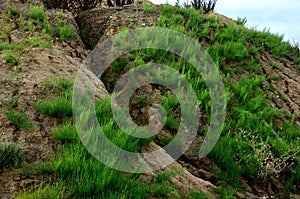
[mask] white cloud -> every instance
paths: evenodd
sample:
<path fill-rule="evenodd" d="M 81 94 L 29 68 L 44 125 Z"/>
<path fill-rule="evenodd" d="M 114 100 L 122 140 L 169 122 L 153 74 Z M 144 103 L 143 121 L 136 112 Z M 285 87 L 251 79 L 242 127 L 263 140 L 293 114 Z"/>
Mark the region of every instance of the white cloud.
<path fill-rule="evenodd" d="M 299 0 L 284 0 L 286 1 L 278 0 L 264 0 L 260 1 L 248 0 L 219 0 L 216 7 L 216 11 L 222 14 L 237 20 L 237 17 L 246 17 L 248 21 L 248 26 L 257 26 L 257 28 L 261 30 L 265 27 L 270 28 L 270 32 L 284 34 L 286 39 L 294 39 L 300 41 L 300 2 Z"/>

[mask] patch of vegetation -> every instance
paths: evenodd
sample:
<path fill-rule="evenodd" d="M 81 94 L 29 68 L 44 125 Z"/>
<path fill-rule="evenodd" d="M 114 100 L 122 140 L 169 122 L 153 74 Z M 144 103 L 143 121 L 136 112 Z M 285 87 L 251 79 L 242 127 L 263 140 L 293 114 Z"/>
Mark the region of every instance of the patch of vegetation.
<path fill-rule="evenodd" d="M 63 9 L 67 10 L 71 12 L 76 16 L 81 12 L 87 10 L 93 9 L 94 8 L 98 5 L 100 5 L 102 0 L 61 0 L 42 0 L 42 2 L 45 6 L 46 8 L 51 9 Z"/>
<path fill-rule="evenodd" d="M 73 86 L 73 80 L 69 79 L 65 77 L 50 77 L 52 78 L 47 78 L 43 79 L 41 83 L 40 90 L 42 93 L 51 91 L 50 92 L 55 95 L 64 95 L 64 93 L 70 93 Z"/>
<path fill-rule="evenodd" d="M 230 23 L 223 27 L 218 19 L 205 15 L 191 8 L 183 8 L 164 5 L 161 9 L 161 14 L 157 26 L 182 32 L 198 40 L 209 47 L 207 51 L 220 69 L 226 72 L 224 79 L 228 105 L 227 112 L 227 118 L 219 141 L 208 156 L 218 167 L 218 178 L 229 183 L 232 188 L 222 187 L 217 191 L 222 198 L 235 198 L 240 185 L 239 181 L 243 178 L 250 182 L 257 181 L 263 182 L 276 175 L 284 179 L 287 192 L 291 190 L 292 185 L 300 182 L 299 139 L 299 128 L 295 124 L 295 116 L 287 114 L 280 110 L 271 106 L 267 101 L 270 98 L 263 89 L 263 83 L 267 80 L 262 71 L 258 54 L 267 52 L 276 57 L 282 57 L 288 55 L 295 57 L 294 62 L 299 64 L 299 53 L 283 40 L 283 36 L 271 34 L 268 30 L 260 31 L 245 28 L 246 19 L 240 19 L 236 22 Z M 94 159 L 79 141 L 74 125 L 70 121 L 54 128 L 53 133 L 55 138 L 62 141 L 64 148 L 54 160 L 54 171 L 62 182 L 57 190 L 65 190 L 68 196 L 76 198 L 110 197 L 121 198 L 167 197 L 170 192 L 175 189 L 168 182 L 169 175 L 159 173 L 156 177 L 158 184 L 148 185 L 140 181 L 137 175 L 126 174 L 116 171 L 105 166 Z M 195 91 L 201 112 L 205 114 L 205 119 L 210 119 L 212 105 L 209 92 L 205 81 L 193 67 L 184 60 L 169 52 L 155 49 L 143 49 L 131 53 L 121 59 L 115 61 L 112 65 L 111 76 L 106 79 L 112 85 L 126 69 L 129 61 L 136 66 L 146 63 L 155 63 L 168 65 L 179 71 L 190 83 Z M 95 103 L 97 119 L 105 134 L 115 145 L 132 152 L 138 152 L 140 148 L 154 139 L 137 139 L 129 136 L 118 128 L 113 118 L 110 107 L 110 98 L 106 98 Z M 58 81 L 48 88 L 57 89 L 56 97 L 39 100 L 35 105 L 39 112 L 57 117 L 64 117 L 72 115 L 71 83 L 67 81 Z M 179 102 L 173 95 L 168 94 L 162 99 L 164 107 L 168 115 L 165 127 L 169 130 L 177 130 L 178 122 L 176 118 L 179 114 Z M 207 196 L 191 191 L 188 197 L 202 198 Z M 231 79 L 236 73 L 242 78 L 236 79 L 232 84 Z M 166 144 L 175 136 L 171 136 L 160 142 Z M 8 44 L 3 44 L 3 48 L 13 48 Z M 144 104 L 144 99 L 140 98 L 137 103 Z M 207 132 L 197 132 L 203 136 Z M 49 190 L 56 190 L 55 186 Z M 67 39 L 68 35 L 61 38 Z M 167 80 L 173 82 L 172 78 Z"/>
<path fill-rule="evenodd" d="M 17 16 L 21 13 L 20 12 L 17 8 L 9 6 L 8 8 L 8 12 L 13 16 Z"/>
<path fill-rule="evenodd" d="M 247 22 L 247 21 L 246 17 L 242 18 L 238 17 L 237 22 L 236 20 L 237 25 L 245 26 Z"/>
<path fill-rule="evenodd" d="M 41 86 L 41 92 L 46 92 L 47 95 L 51 94 L 55 96 L 44 98 L 46 99 L 40 99 L 35 102 L 35 107 L 37 111 L 43 114 L 62 118 L 72 116 L 72 91 L 71 91 L 73 83 L 68 79 L 67 80 L 64 76 L 59 78 L 47 78 L 42 81 Z"/>
<path fill-rule="evenodd" d="M 175 176 L 179 173 L 182 172 L 182 169 L 175 169 L 173 170 L 161 171 L 156 174 L 156 180 L 160 183 L 164 182 L 168 182 L 171 178 Z"/>
<path fill-rule="evenodd" d="M 20 61 L 20 57 L 19 59 L 20 55 L 18 53 L 10 51 L 6 51 L 8 52 L 4 52 L 2 56 L 3 59 L 7 62 L 13 65 L 18 65 Z"/>
<path fill-rule="evenodd" d="M 153 13 L 154 9 L 154 7 L 152 6 L 145 6 L 144 8 L 145 12 L 149 14 Z"/>
<path fill-rule="evenodd" d="M 73 27 L 70 26 L 65 23 L 58 23 L 57 28 L 58 35 L 61 40 L 71 39 L 76 37 L 76 33 Z"/>
<path fill-rule="evenodd" d="M 168 116 L 170 117 L 167 117 L 164 125 L 166 125 L 164 126 L 171 130 L 178 130 L 178 124 L 172 116 Z"/>
<path fill-rule="evenodd" d="M 228 71 L 225 83 L 228 105 L 226 122 L 220 140 L 208 156 L 218 165 L 221 170 L 218 174 L 219 178 L 230 183 L 234 190 L 239 189 L 239 178 L 245 178 L 250 181 L 254 180 L 266 181 L 273 175 L 278 175 L 282 177 L 291 175 L 298 179 L 299 173 L 299 154 L 298 149 L 300 143 L 295 140 L 299 135 L 299 128 L 295 126 L 294 121 L 287 121 L 288 115 L 270 105 L 267 101 L 269 99 L 262 87 L 263 83 L 267 80 L 264 75 L 260 63 L 260 53 L 268 52 L 277 57 L 288 55 L 298 57 L 296 51 L 287 43 L 282 41 L 282 37 L 272 34 L 268 31 L 259 31 L 245 28 L 246 19 L 241 19 L 236 22 L 229 23 L 221 27 L 218 19 L 204 15 L 190 8 L 183 8 L 164 5 L 161 9 L 161 15 L 156 25 L 160 27 L 176 30 L 198 39 L 209 46 L 207 50 L 218 67 L 224 71 Z M 205 117 L 209 118 L 211 107 L 210 95 L 207 89 L 204 79 L 200 77 L 197 71 L 190 65 L 171 53 L 153 49 L 142 49 L 129 55 L 122 59 L 130 62 L 130 56 L 134 58 L 133 62 L 135 66 L 146 63 L 155 63 L 168 65 L 179 71 L 190 82 L 196 93 L 201 111 L 205 112 Z M 166 128 L 170 128 L 179 122 L 173 119 L 178 115 L 178 106 L 176 102 L 172 105 L 174 97 L 163 97 L 163 104 L 171 124 Z M 126 72 L 126 68 L 119 65 L 117 72 L 113 71 L 110 77 Z M 167 143 L 174 137 L 170 136 L 159 141 L 162 146 Z M 234 84 L 229 80 L 234 74 L 238 74 L 240 78 Z M 277 122 L 278 120 L 287 122 L 285 128 Z M 233 197 L 230 191 L 223 196 Z M 112 85 L 115 80 L 110 79 Z M 271 158 L 266 162 L 267 157 Z M 122 62 L 122 66 L 127 64 Z"/>
<path fill-rule="evenodd" d="M 52 44 L 53 40 L 49 37 L 44 36 L 42 39 L 41 36 L 37 35 L 37 34 L 32 37 L 28 37 L 25 41 L 28 43 L 31 48 L 36 47 L 38 47 L 40 49 L 44 49 L 52 46 Z"/>
<path fill-rule="evenodd" d="M 221 198 L 228 199 L 236 198 L 235 197 L 237 193 L 237 190 L 228 188 L 226 187 L 221 187 L 217 189 L 217 193 L 219 193 Z"/>
<path fill-rule="evenodd" d="M 27 113 L 23 112 L 20 113 L 13 110 L 6 110 L 8 111 L 4 111 L 4 113 L 9 120 L 16 126 L 23 129 L 28 130 L 34 130 L 36 128 L 30 120 L 30 119 Z"/>
<path fill-rule="evenodd" d="M 30 5 L 28 9 L 24 11 L 21 11 L 17 9 L 12 7 L 8 7 L 7 11 L 10 15 L 14 17 L 13 20 L 16 23 L 10 24 L 10 23 L 3 25 L 0 34 L 0 50 L 3 50 L 2 58 L 8 63 L 15 66 L 19 65 L 21 56 L 25 49 L 30 49 L 36 47 L 40 49 L 51 48 L 53 44 L 52 33 L 53 29 L 48 21 L 48 15 L 43 6 L 38 6 Z M 25 37 L 11 41 L 9 36 L 11 31 L 17 29 L 22 32 L 29 31 L 33 33 L 33 37 L 30 33 Z"/>
<path fill-rule="evenodd" d="M 136 177 L 124 174 L 105 166 L 90 156 L 90 155 L 82 145 L 77 143 L 78 144 L 72 144 L 65 148 L 63 153 L 57 158 L 61 163 L 57 171 L 59 178 L 67 182 L 66 187 L 73 197 L 80 198 L 92 197 L 113 198 L 143 198 L 151 196 L 157 196 L 164 197 L 174 189 L 167 183 L 154 185 L 148 185 L 142 182 Z"/>
<path fill-rule="evenodd" d="M 63 96 L 61 97 L 51 98 L 40 100 L 38 100 L 35 104 L 37 111 L 43 114 L 52 116 L 57 117 L 62 117 L 71 116 L 72 114 L 72 101 L 69 97 L 65 97 Z"/>
<path fill-rule="evenodd" d="M 69 195 L 70 194 L 66 193 L 63 183 L 60 182 L 53 185 L 45 184 L 47 185 L 40 184 L 36 189 L 30 188 L 32 189 L 25 189 L 24 192 L 20 193 L 15 197 L 18 199 L 34 199 L 38 198 L 57 199 L 62 199 L 67 197 L 67 199 Z"/>
<path fill-rule="evenodd" d="M 210 196 L 204 193 L 200 193 L 192 189 L 188 192 L 187 197 L 187 199 L 209 199 L 210 197 Z"/>
<path fill-rule="evenodd" d="M 36 197 L 42 194 L 49 196 L 51 198 L 55 193 L 64 197 L 87 198 L 99 197 L 108 198 L 134 198 L 157 197 L 166 197 L 169 193 L 175 189 L 169 182 L 162 182 L 158 184 L 147 184 L 139 180 L 139 175 L 135 175 L 125 174 L 110 168 L 104 165 L 94 158 L 90 154 L 81 143 L 78 138 L 76 129 L 69 120 L 61 126 L 56 126 L 53 130 L 53 134 L 55 138 L 61 140 L 64 144 L 63 149 L 51 162 L 51 164 L 46 164 L 45 168 L 51 168 L 49 172 L 55 172 L 60 180 L 58 185 L 49 185 L 41 186 L 34 190 L 26 190 L 18 196 L 21 198 L 32 197 Z M 137 146 L 141 146 L 146 143 L 140 139 L 134 139 L 119 130 L 113 120 L 110 104 L 111 98 L 106 98 L 96 102 L 96 112 L 98 120 L 107 137 L 118 146 L 130 151 L 136 151 Z M 55 85 L 63 83 L 60 81 L 55 81 Z M 68 91 L 69 85 L 63 84 Z M 32 171 L 41 171 L 36 168 Z M 26 170 L 22 173 L 26 174 Z M 48 165 L 55 165 L 51 167 Z"/>
<path fill-rule="evenodd" d="M 17 144 L 13 143 L 0 143 L 0 168 L 2 169 L 8 166 L 16 166 L 23 162 L 24 160 L 24 156 L 20 148 Z"/>
<path fill-rule="evenodd" d="M 214 11 L 215 5 L 216 7 L 217 0 L 192 0 L 190 6 L 188 3 L 184 3 L 184 7 L 185 7 L 189 8 L 188 7 L 192 6 L 194 9 L 204 11 L 202 12 L 207 13 L 211 11 Z"/>
<path fill-rule="evenodd" d="M 40 6 L 30 5 L 29 12 L 29 17 L 32 19 L 36 19 L 42 21 L 47 17 L 47 14 L 43 6 Z"/>
<path fill-rule="evenodd" d="M 17 95 L 13 98 L 12 99 L 9 103 L 9 105 L 11 108 L 15 108 L 17 106 L 20 96 L 19 94 Z"/>
<path fill-rule="evenodd" d="M 63 142 L 63 143 L 72 141 L 77 138 L 77 131 L 75 127 L 69 122 L 66 123 L 60 126 L 55 126 L 52 133 L 53 133 L 54 138 L 58 140 Z"/>

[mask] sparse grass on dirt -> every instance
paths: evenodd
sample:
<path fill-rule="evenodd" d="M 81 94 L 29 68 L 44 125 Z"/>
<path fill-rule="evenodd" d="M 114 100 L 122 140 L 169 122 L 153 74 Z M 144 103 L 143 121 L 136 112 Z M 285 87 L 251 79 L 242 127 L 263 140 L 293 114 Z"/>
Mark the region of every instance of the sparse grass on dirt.
<path fill-rule="evenodd" d="M 203 42 L 204 47 L 208 47 L 208 52 L 220 70 L 224 72 L 228 106 L 226 122 L 220 139 L 209 155 L 221 170 L 217 175 L 221 179 L 229 183 L 236 189 L 242 189 L 240 182 L 242 177 L 253 182 L 257 181 L 267 182 L 274 176 L 281 178 L 292 177 L 288 183 L 298 183 L 299 177 L 299 151 L 300 147 L 299 140 L 299 128 L 294 122 L 292 115 L 269 104 L 266 92 L 263 88 L 263 83 L 269 81 L 264 74 L 260 59 L 260 53 L 267 51 L 277 58 L 288 56 L 295 57 L 295 61 L 299 59 L 299 52 L 288 43 L 283 41 L 283 36 L 272 34 L 268 30 L 260 31 L 244 28 L 245 20 L 241 20 L 236 23 L 232 22 L 225 25 L 217 18 L 202 14 L 190 8 L 186 9 L 165 5 L 163 5 L 160 18 L 156 26 L 172 29 L 186 34 Z M 114 68 L 119 68 L 110 76 L 116 78 L 127 70 L 125 62 L 133 58 L 135 66 L 151 62 L 171 66 L 181 72 L 189 81 L 197 94 L 201 109 L 209 119 L 211 107 L 210 96 L 204 81 L 195 69 L 171 53 L 153 49 L 148 49 L 135 52 L 113 63 Z M 170 114 L 165 125 L 169 130 L 176 127 L 176 121 Z M 174 112 L 169 106 L 169 102 L 164 97 L 164 106 L 167 113 Z M 275 63 L 269 63 L 273 69 L 279 69 Z M 170 139 L 160 140 L 160 144 L 167 143 Z M 106 82 L 109 78 L 104 75 L 102 80 Z M 114 85 L 114 80 L 110 79 L 110 85 Z M 231 79 L 236 77 L 240 76 L 232 83 Z M 228 194 L 232 196 L 231 192 L 223 192 Z M 175 110 L 179 107 L 175 105 Z"/>
<path fill-rule="evenodd" d="M 49 163 L 29 164 L 17 171 L 25 176 L 30 173 L 34 174 L 53 172 L 57 174 L 59 182 L 53 185 L 47 184 L 40 184 L 38 188 L 25 190 L 19 194 L 18 198 L 33 198 L 41 196 L 60 198 L 70 197 L 81 198 L 92 198 L 96 197 L 109 198 L 144 198 L 148 196 L 166 197 L 172 191 L 177 189 L 167 181 L 151 184 L 147 184 L 138 179 L 140 175 L 132 174 L 126 174 L 107 167 L 92 157 L 79 140 L 75 127 L 70 119 L 65 118 L 66 122 L 64 124 L 55 126 L 53 130 L 53 136 L 64 143 L 60 152 Z M 134 139 L 119 130 L 113 120 L 110 108 L 110 97 L 96 102 L 96 111 L 99 122 L 103 127 L 104 132 L 113 142 L 127 150 L 136 151 L 138 146 L 142 146 L 146 142 L 139 139 Z M 55 80 L 46 80 L 44 84 L 43 88 L 51 86 L 62 89 L 57 94 L 69 93 L 72 89 L 70 81 L 64 78 L 60 78 Z M 63 108 L 66 104 L 59 104 L 57 107 Z M 43 106 L 45 110 L 52 110 L 52 108 Z M 60 118 L 60 115 L 55 116 Z"/>
<path fill-rule="evenodd" d="M 24 51 L 24 50 L 29 49 L 36 47 L 42 50 L 46 48 L 52 48 L 54 44 L 54 40 L 53 37 L 56 36 L 62 40 L 71 39 L 76 39 L 77 37 L 76 31 L 74 29 L 71 25 L 67 25 L 66 22 L 59 19 L 54 23 L 50 24 L 49 19 L 48 12 L 43 6 L 33 5 L 29 5 L 26 9 L 21 11 L 16 8 L 12 7 L 8 7 L 5 13 L 2 14 L 6 16 L 7 23 L 3 22 L 0 33 L 0 48 L 2 56 L 1 57 L 7 62 L 13 65 L 17 65 L 20 64 L 20 58 Z M 12 41 L 10 35 L 12 31 L 17 31 L 25 33 L 26 36 Z"/>
<path fill-rule="evenodd" d="M 4 111 L 4 113 L 9 120 L 16 126 L 23 129 L 28 130 L 33 130 L 37 128 L 33 125 L 33 124 L 28 115 L 26 112 L 22 112 L 20 113 L 11 109 L 12 110 L 8 110 Z"/>
<path fill-rule="evenodd" d="M 51 161 L 50 165 L 56 165 L 53 172 L 57 173 L 60 183 L 56 185 L 41 185 L 35 190 L 28 190 L 20 194 L 19 198 L 23 198 L 40 196 L 41 194 L 49 196 L 51 199 L 56 194 L 64 198 L 64 197 L 68 196 L 79 198 L 86 197 L 91 198 L 95 197 L 112 198 L 143 198 L 146 196 L 165 196 L 171 192 L 175 188 L 167 182 L 160 184 L 146 184 L 138 179 L 139 175 L 121 174 L 121 172 L 109 168 L 93 158 L 81 143 L 78 137 L 75 127 L 70 120 L 64 124 L 57 126 L 53 129 L 53 133 L 54 137 L 63 142 L 63 150 Z M 122 133 L 115 126 L 110 109 L 110 98 L 106 98 L 96 103 L 96 110 L 98 118 L 100 124 L 105 126 L 103 128 L 108 137 L 119 146 L 123 146 L 128 150 L 136 151 L 138 140 L 134 141 L 129 136 Z M 66 85 L 66 80 L 64 79 L 57 85 Z M 63 89 L 61 92 L 67 92 L 70 87 L 66 86 L 66 90 Z M 61 104 L 56 107 L 61 107 L 65 105 Z"/>
<path fill-rule="evenodd" d="M 17 52 L 12 52 L 6 51 L 8 52 L 3 53 L 2 58 L 7 62 L 13 65 L 18 65 L 20 60 L 19 61 L 19 56 Z"/>
<path fill-rule="evenodd" d="M 290 113 L 271 104 L 272 97 L 266 91 L 273 89 L 264 87 L 265 83 L 270 83 L 275 78 L 266 76 L 261 59 L 262 53 L 267 53 L 282 63 L 292 59 L 295 64 L 300 68 L 300 53 L 288 43 L 283 41 L 283 36 L 271 34 L 268 30 L 260 31 L 245 28 L 246 19 L 239 19 L 235 22 L 225 24 L 218 18 L 208 15 L 204 15 L 192 8 L 184 8 L 162 5 L 160 17 L 155 26 L 176 30 L 198 40 L 206 49 L 222 73 L 226 90 L 227 110 L 227 116 L 220 139 L 208 156 L 213 163 L 211 171 L 222 185 L 215 191 L 222 198 L 235 198 L 244 188 L 241 182 L 248 182 L 249 186 L 258 182 L 263 187 L 276 178 L 282 183 L 285 189 L 281 194 L 286 196 L 293 191 L 299 189 L 300 175 L 300 133 L 300 127 L 295 124 L 295 118 L 299 116 L 299 112 Z M 97 161 L 85 148 L 81 143 L 72 120 L 72 88 L 73 82 L 63 78 L 42 81 L 41 90 L 41 98 L 36 101 L 35 107 L 38 112 L 53 117 L 57 117 L 62 123 L 55 124 L 52 134 L 55 139 L 61 141 L 62 145 L 58 153 L 49 162 L 26 164 L 17 172 L 23 175 L 48 173 L 56 176 L 56 182 L 37 185 L 33 188 L 23 190 L 17 198 L 37 198 L 41 197 L 56 198 L 143 198 L 152 197 L 179 198 L 183 197 L 169 181 L 172 174 L 166 173 L 160 173 L 148 184 L 140 180 L 140 175 L 124 173 L 112 169 Z M 9 35 L 17 27 L 15 24 L 5 25 L 1 31 L 0 48 L 3 59 L 12 65 L 18 66 L 20 62 L 20 57 L 25 49 L 36 47 L 43 49 L 53 45 L 53 37 L 57 36 L 60 40 L 75 38 L 75 30 L 69 27 L 63 21 L 59 21 L 55 27 L 49 24 L 47 11 L 43 7 L 35 6 L 30 6 L 28 12 L 24 12 L 11 8 L 7 11 L 5 20 L 14 19 L 19 27 L 33 34 L 18 41 L 10 41 Z M 102 78 L 109 91 L 121 75 L 128 70 L 128 65 L 137 66 L 147 63 L 155 63 L 168 65 L 179 71 L 190 83 L 196 94 L 204 121 L 209 121 L 212 106 L 208 89 L 205 81 L 191 65 L 178 56 L 166 51 L 154 49 L 142 49 L 128 54 L 112 63 L 110 74 Z M 148 139 L 138 139 L 130 136 L 118 128 L 113 118 L 111 110 L 111 96 L 95 102 L 97 119 L 107 137 L 116 145 L 129 151 L 138 152 L 141 147 L 154 140 L 161 145 L 165 145 L 174 138 L 173 134 L 178 128 L 178 119 L 180 115 L 180 105 L 176 97 L 170 93 L 163 91 L 162 104 L 167 114 L 166 122 L 164 126 L 166 131 L 171 132 L 169 136 L 157 141 L 154 136 Z M 18 127 L 31 130 L 30 122 L 26 114 L 17 112 L 11 109 L 4 114 Z M 192 190 L 188 193 L 187 198 L 208 198 L 204 194 Z M 206 135 L 207 123 L 201 122 L 202 131 L 198 130 L 198 136 L 202 137 Z M 280 66 L 277 61 L 271 62 L 267 64 L 274 70 L 280 70 Z M 151 103 L 141 96 L 137 102 L 141 106 Z M 8 157 L 18 157 L 19 149 L 16 144 L 11 144 L 15 155 Z M 20 163 L 22 158 L 7 160 L 6 165 Z M 145 7 L 146 13 L 152 13 L 152 7 Z"/>
<path fill-rule="evenodd" d="M 73 84 L 71 80 L 66 79 L 65 77 L 60 77 L 62 78 L 47 78 L 42 81 L 40 89 L 40 93 L 42 94 L 46 94 L 47 95 L 52 94 L 52 97 L 46 97 L 42 99 L 37 100 L 35 103 L 35 107 L 37 111 L 43 114 L 48 115 L 55 117 L 62 117 L 60 118 L 71 116 L 72 114 L 72 93 L 71 89 Z"/>

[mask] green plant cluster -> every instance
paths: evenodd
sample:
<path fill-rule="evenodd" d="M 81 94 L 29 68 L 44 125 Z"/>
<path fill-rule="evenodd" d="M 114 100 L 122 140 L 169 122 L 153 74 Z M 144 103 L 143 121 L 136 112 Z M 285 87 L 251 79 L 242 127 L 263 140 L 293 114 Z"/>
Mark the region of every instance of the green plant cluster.
<path fill-rule="evenodd" d="M 259 55 L 267 51 L 276 57 L 292 56 L 297 64 L 300 54 L 291 44 L 283 41 L 283 36 L 275 35 L 266 30 L 260 31 L 244 28 L 245 19 L 241 20 L 238 24 L 232 22 L 222 26 L 218 19 L 201 14 L 190 8 L 184 9 L 178 7 L 164 6 L 162 9 L 162 14 L 158 22 L 157 26 L 178 30 L 187 34 L 203 43 L 204 48 L 208 44 L 208 52 L 217 65 L 226 75 L 225 82 L 228 106 L 227 117 L 225 125 L 220 140 L 208 156 L 224 171 L 219 174 L 221 178 L 239 188 L 238 179 L 245 176 L 248 180 L 255 179 L 261 179 L 265 180 L 274 175 L 285 175 L 287 171 L 292 178 L 285 183 L 299 183 L 299 166 L 300 162 L 299 155 L 299 128 L 294 123 L 293 116 L 283 114 L 281 110 L 273 107 L 267 102 L 268 97 L 262 87 L 262 83 L 267 80 L 262 72 Z M 174 62 L 170 63 L 165 59 L 165 63 L 178 69 L 184 74 L 191 83 L 201 103 L 200 106 L 205 111 L 208 116 L 211 108 L 209 93 L 205 86 L 205 82 L 197 74 L 197 72 L 182 62 L 180 69 Z M 234 84 L 230 82 L 230 77 L 235 74 L 241 74 L 242 71 L 245 74 Z M 278 126 L 276 120 L 284 121 L 283 126 Z"/>
<path fill-rule="evenodd" d="M 211 11 L 214 11 L 217 1 L 218 0 L 192 0 L 190 6 L 188 3 L 184 3 L 184 6 L 185 8 L 192 7 L 197 10 L 200 10 L 204 12 L 204 14 L 205 14 Z"/>
<path fill-rule="evenodd" d="M 279 175 L 284 182 L 288 193 L 291 189 L 292 185 L 300 182 L 299 129 L 295 124 L 295 115 L 289 115 L 267 103 L 269 97 L 262 88 L 263 82 L 267 81 L 260 65 L 260 53 L 267 51 L 276 57 L 293 56 L 295 64 L 299 60 L 300 54 L 288 43 L 283 41 L 283 36 L 271 34 L 268 30 L 260 31 L 244 28 L 245 20 L 241 20 L 224 25 L 215 17 L 204 15 L 192 8 L 183 8 L 164 5 L 161 9 L 161 16 L 156 26 L 167 28 L 181 32 L 199 40 L 220 69 L 224 72 L 224 78 L 227 102 L 227 116 L 220 139 L 209 155 L 210 159 L 217 165 L 220 170 L 215 172 L 219 178 L 229 183 L 234 188 L 221 187 L 218 192 L 222 198 L 233 198 L 241 187 L 239 180 L 245 177 L 248 181 L 255 180 L 265 181 L 274 175 Z M 156 178 L 156 184 L 148 185 L 138 180 L 138 175 L 121 173 L 105 166 L 94 159 L 82 145 L 76 135 L 76 130 L 70 118 L 72 114 L 71 98 L 72 94 L 70 83 L 58 83 L 61 89 L 55 98 L 48 98 L 37 101 L 36 107 L 39 112 L 64 119 L 64 123 L 55 127 L 53 131 L 54 137 L 64 143 L 62 151 L 52 160 L 53 170 L 59 178 L 59 184 L 42 186 L 38 189 L 25 191 L 20 197 L 26 198 L 35 194 L 55 195 L 68 196 L 79 198 L 97 197 L 110 198 L 125 198 L 166 197 L 176 188 L 167 183 L 170 175 L 166 173 L 160 173 Z M 112 63 L 110 77 L 103 77 L 112 86 L 128 68 L 128 62 L 135 66 L 151 62 L 168 65 L 179 71 L 190 83 L 196 93 L 199 107 L 209 122 L 212 106 L 205 80 L 201 77 L 197 70 L 183 59 L 172 53 L 155 49 L 143 49 L 134 51 Z M 97 118 L 105 133 L 110 140 L 121 148 L 134 152 L 153 139 L 134 139 L 123 132 L 118 128 L 113 118 L 110 108 L 110 98 L 106 98 L 95 103 Z M 163 106 L 167 113 L 168 120 L 166 128 L 170 129 L 176 129 L 176 119 L 179 107 L 178 100 L 169 92 L 162 100 Z M 191 191 L 188 196 L 192 198 L 206 198 L 203 194 Z M 243 74 L 241 78 L 236 79 L 233 84 L 230 80 L 237 74 Z M 207 132 L 197 132 L 203 136 Z M 144 99 L 140 99 L 139 103 L 144 103 Z M 169 82 L 175 81 L 170 77 Z M 157 75 L 154 70 L 153 75 Z"/>
<path fill-rule="evenodd" d="M 217 175 L 222 179 L 228 182 L 236 188 L 240 188 L 239 179 L 243 177 L 249 180 L 260 180 L 264 181 L 275 175 L 285 179 L 291 176 L 285 185 L 299 183 L 299 127 L 296 126 L 292 115 L 285 114 L 280 110 L 271 106 L 268 102 L 269 98 L 262 87 L 263 82 L 267 81 L 260 64 L 260 56 L 267 51 L 277 58 L 288 56 L 294 57 L 294 60 L 298 60 L 300 55 L 298 51 L 288 43 L 283 41 L 283 36 L 275 35 L 266 30 L 260 31 L 245 28 L 246 19 L 222 25 L 218 18 L 202 14 L 191 8 L 183 8 L 164 5 L 161 9 L 161 15 L 156 25 L 160 27 L 172 29 L 188 35 L 199 40 L 207 50 L 218 67 L 224 72 L 227 103 L 227 118 L 220 140 L 208 156 L 223 170 Z M 211 107 L 210 95 L 204 80 L 195 69 L 179 57 L 169 52 L 155 49 L 144 49 L 133 52 L 125 58 L 116 61 L 113 65 L 118 66 L 118 75 L 114 73 L 110 76 L 116 79 L 111 79 L 112 83 L 123 73 L 128 70 L 126 62 L 133 60 L 135 66 L 151 62 L 168 65 L 179 71 L 189 81 L 197 95 L 201 110 L 206 113 L 205 117 L 209 120 Z M 164 98 L 164 108 L 169 112 L 173 98 L 171 99 Z M 175 124 L 171 114 L 166 125 L 170 130 Z M 237 73 L 242 76 L 233 83 L 229 80 Z M 169 143 L 170 139 L 164 140 L 163 144 Z M 275 121 L 283 121 L 283 125 Z M 273 69 L 277 67 L 273 64 Z"/>
<path fill-rule="evenodd" d="M 34 130 L 36 128 L 33 124 L 29 118 L 28 114 L 24 112 L 18 113 L 20 112 L 15 111 L 12 109 L 10 110 L 8 110 L 4 111 L 4 113 L 9 120 L 16 126 L 23 129 L 28 130 Z"/>
<path fill-rule="evenodd" d="M 107 198 L 143 198 L 153 196 L 166 197 L 169 193 L 175 189 L 169 182 L 163 182 L 155 184 L 147 184 L 138 179 L 140 175 L 132 174 L 125 174 L 110 168 L 104 165 L 94 158 L 85 148 L 81 143 L 75 127 L 72 123 L 71 118 L 65 118 L 65 123 L 54 127 L 53 132 L 53 136 L 64 143 L 63 150 L 48 163 L 41 163 L 37 165 L 28 165 L 17 171 L 25 176 L 29 171 L 31 174 L 51 173 L 55 172 L 58 177 L 58 183 L 52 185 L 48 184 L 44 185 L 42 184 L 36 189 L 29 189 L 19 194 L 18 198 L 32 198 L 46 196 L 49 198 L 63 198 L 67 197 L 84 198 L 92 198 L 96 197 Z M 113 120 L 110 108 L 110 98 L 106 98 L 96 102 L 96 112 L 98 120 L 106 135 L 117 145 L 127 150 L 136 151 L 138 146 L 141 146 L 150 140 L 142 141 L 131 137 L 119 130 Z M 72 83 L 64 78 L 52 81 L 46 81 L 47 83 L 51 82 L 62 89 L 58 93 L 69 93 L 73 87 L 69 87 Z M 47 105 L 39 105 L 38 107 L 45 111 L 46 114 L 54 110 Z M 55 104 L 57 100 L 53 100 L 52 103 Z M 58 106 L 65 106 L 63 103 Z M 57 117 L 65 114 L 61 113 Z M 66 85 L 61 87 L 61 85 Z"/>
<path fill-rule="evenodd" d="M 49 20 L 48 14 L 43 6 L 38 6 L 30 5 L 27 10 L 23 11 L 13 7 L 7 7 L 6 13 L 2 13 L 6 16 L 5 21 L 0 21 L 1 26 L 3 26 L 0 32 L 0 49 L 3 59 L 7 62 L 14 66 L 20 65 L 20 58 L 22 54 L 26 49 L 30 49 L 35 47 L 40 49 L 51 48 L 53 45 L 53 36 L 57 36 L 62 40 L 76 38 L 76 33 L 73 27 L 67 25 L 65 21 L 59 19 L 56 26 L 50 25 Z M 11 32 L 17 29 L 24 32 L 31 32 L 27 36 L 20 39 L 11 41 Z M 10 23 L 12 21 L 15 23 Z"/>
<path fill-rule="evenodd" d="M 25 159 L 23 154 L 21 151 L 20 147 L 15 143 L 0 143 L 0 169 L 2 169 L 9 166 L 16 166 L 23 162 Z"/>

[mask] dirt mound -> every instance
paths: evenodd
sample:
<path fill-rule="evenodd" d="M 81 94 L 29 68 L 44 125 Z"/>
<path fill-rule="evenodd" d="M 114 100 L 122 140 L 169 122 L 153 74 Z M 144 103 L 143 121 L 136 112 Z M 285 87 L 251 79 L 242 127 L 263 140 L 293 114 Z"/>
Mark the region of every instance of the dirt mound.
<path fill-rule="evenodd" d="M 147 5 L 140 5 L 138 6 L 131 5 L 117 8 L 98 8 L 91 10 L 83 12 L 77 16 L 76 20 L 81 30 L 81 36 L 83 40 L 88 47 L 92 49 L 96 45 L 100 38 L 104 37 L 108 37 L 114 34 L 119 30 L 126 27 L 130 27 L 139 26 L 139 27 L 152 26 L 159 16 L 158 10 L 154 10 L 150 12 L 146 12 L 144 8 Z"/>

